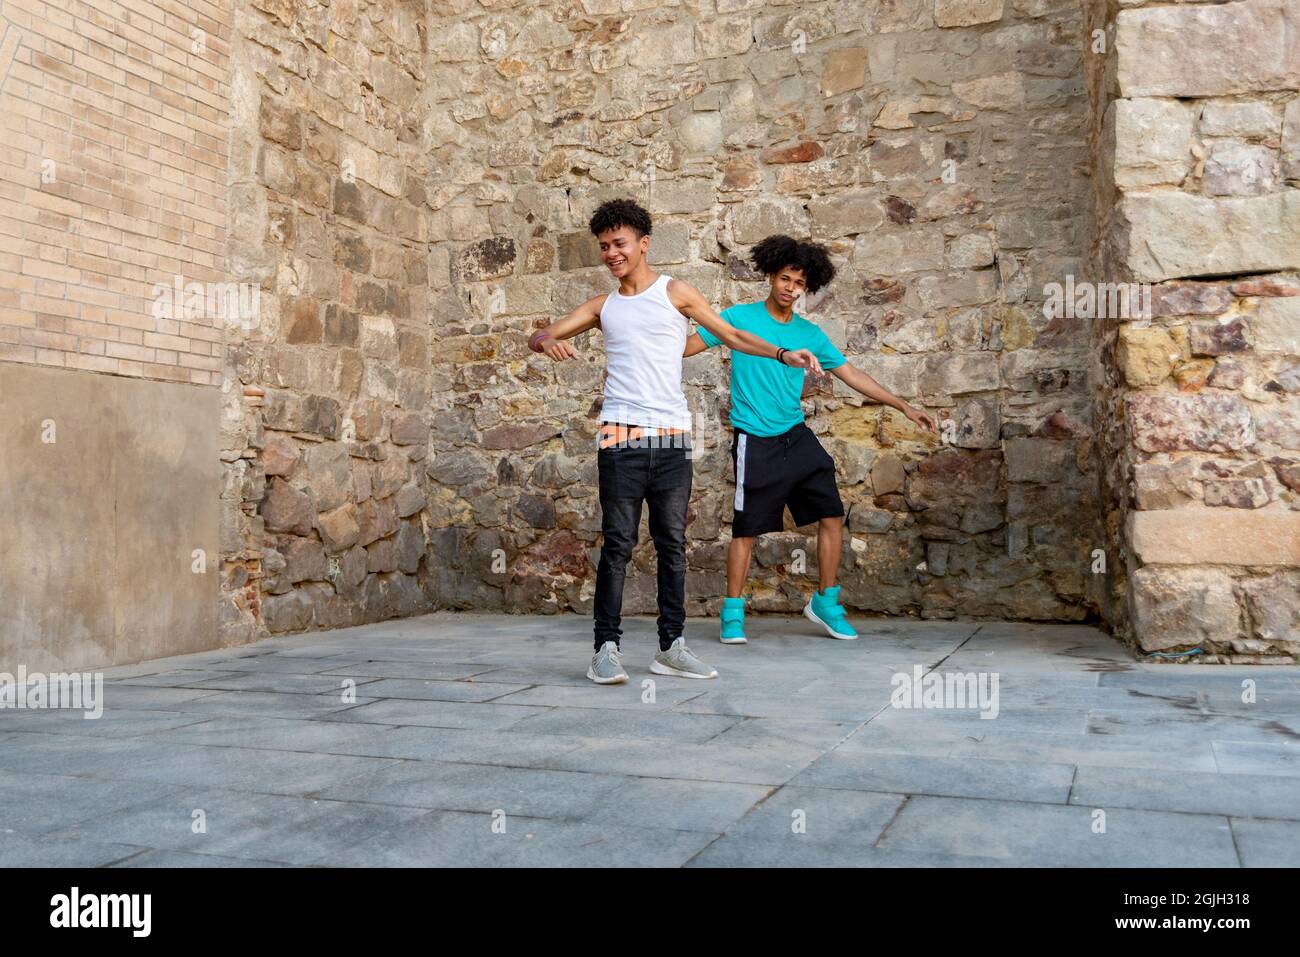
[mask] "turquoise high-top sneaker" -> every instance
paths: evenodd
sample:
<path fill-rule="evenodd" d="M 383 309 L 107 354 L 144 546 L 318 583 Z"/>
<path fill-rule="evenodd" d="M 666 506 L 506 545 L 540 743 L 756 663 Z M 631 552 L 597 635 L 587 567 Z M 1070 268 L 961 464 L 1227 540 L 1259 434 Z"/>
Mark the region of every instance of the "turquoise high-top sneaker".
<path fill-rule="evenodd" d="M 858 638 L 857 633 L 848 622 L 844 608 L 839 602 L 840 586 L 833 586 L 822 591 L 815 592 L 803 611 L 805 616 L 823 627 L 830 638 L 849 640 Z"/>
<path fill-rule="evenodd" d="M 724 604 L 720 614 L 721 622 L 721 628 L 720 639 L 722 643 L 735 644 L 746 643 L 747 639 L 744 633 L 744 597 L 732 598 L 724 598 Z"/>

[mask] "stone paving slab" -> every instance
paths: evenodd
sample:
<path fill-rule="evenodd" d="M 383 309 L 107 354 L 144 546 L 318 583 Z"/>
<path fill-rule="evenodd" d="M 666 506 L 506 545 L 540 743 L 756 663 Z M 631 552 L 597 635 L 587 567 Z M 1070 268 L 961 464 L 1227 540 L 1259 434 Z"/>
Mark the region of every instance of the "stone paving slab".
<path fill-rule="evenodd" d="M 251 718 L 217 719 L 160 736 L 164 740 L 218 746 L 406 759 L 411 760 L 430 760 L 525 767 L 544 766 L 552 758 L 591 742 L 583 737 L 413 726 L 399 727 L 375 724 Z"/>
<path fill-rule="evenodd" d="M 627 709 L 582 708 L 578 709 L 555 709 L 526 718 L 513 726 L 512 730 L 527 733 L 573 735 L 596 738 L 609 737 L 646 741 L 660 740 L 669 743 L 703 743 L 720 735 L 744 719 L 735 715 L 702 715 Z"/>
<path fill-rule="evenodd" d="M 1176 666 L 1140 661 L 1098 630 L 1079 625 L 862 619 L 859 642 L 825 641 L 796 616 L 752 616 L 748 646 L 718 645 L 715 621 L 691 620 L 687 639 L 722 675 L 710 682 L 650 674 L 656 642 L 652 618 L 625 620 L 626 686 L 596 687 L 583 677 L 590 654 L 589 619 L 444 613 L 356 628 L 271 639 L 255 645 L 107 669 L 103 718 L 85 721 L 80 712 L 0 710 L 0 865 L 153 867 L 482 865 L 487 866 L 1296 866 L 1300 836 L 1300 669 Z M 891 708 L 895 675 L 996 672 L 998 717 L 983 719 L 975 708 Z M 194 811 L 203 810 L 206 832 L 194 832 Z M 1096 811 L 1105 811 L 1105 833 L 1095 833 Z"/>
<path fill-rule="evenodd" d="M 267 671 L 251 673 L 232 672 L 227 674 L 195 680 L 184 687 L 208 690 L 235 691 L 247 691 L 280 694 L 340 695 L 344 687 L 345 678 L 331 675 L 299 674 Z M 357 677 L 352 680 L 355 687 L 365 688 L 382 680 L 376 677 Z M 366 696 L 374 699 L 374 693 Z"/>
<path fill-rule="evenodd" d="M 410 828 L 429 812 L 416 808 L 356 804 L 219 789 L 187 789 L 182 792 L 93 819 L 52 834 L 52 839 L 69 841 L 95 839 L 144 850 L 155 848 L 240 858 L 252 863 L 265 860 L 298 865 L 321 863 L 333 866 L 354 866 L 369 863 L 353 850 L 371 838 L 397 828 Z M 195 831 L 195 811 L 202 811 L 205 831 Z"/>
<path fill-rule="evenodd" d="M 1243 865 L 1247 867 L 1294 868 L 1300 867 L 1300 822 L 1233 818 L 1231 823 L 1237 846 Z"/>
<path fill-rule="evenodd" d="M 433 812 L 413 827 L 395 829 L 367 840 L 362 853 L 368 865 L 394 867 L 464 866 L 468 863 L 490 867 L 682 867 L 716 839 L 718 835 L 674 828 L 653 828 L 619 824 L 505 817 L 505 831 L 494 831 L 492 815 L 455 812 Z"/>
<path fill-rule="evenodd" d="M 1214 741 L 1212 745 L 1218 771 L 1226 773 L 1251 774 L 1267 774 L 1300 776 L 1300 743 L 1290 741 L 1262 742 Z"/>
<path fill-rule="evenodd" d="M 326 674 L 353 678 L 370 677 L 402 679 L 455 681 L 494 672 L 489 666 L 469 664 L 438 664 L 415 660 L 409 661 L 363 660 L 341 666 L 337 665 L 317 674 Z M 499 673 L 493 673 L 490 680 L 508 683 L 533 683 L 538 678 L 535 672 L 517 673 L 528 681 L 499 676 Z"/>
<path fill-rule="evenodd" d="M 293 656 L 283 653 L 266 653 L 233 657 L 206 656 L 199 661 L 185 662 L 185 670 L 210 670 L 218 675 L 222 673 L 276 673 L 306 675 L 321 673 L 344 664 L 346 659 L 339 656 Z"/>
<path fill-rule="evenodd" d="M 1238 867 L 1238 859 L 1227 817 L 1115 809 L 1106 811 L 1104 834 L 1093 830 L 1098 820 L 1092 808 L 1053 804 L 920 796 L 910 798 L 876 846 L 893 850 L 999 858 L 1036 866 L 1075 867 Z"/>
<path fill-rule="evenodd" d="M 510 704 L 498 704 L 487 702 L 461 702 L 419 701 L 407 699 L 389 699 L 374 701 L 324 715 L 323 720 L 346 722 L 377 723 L 393 726 L 416 725 L 451 728 L 505 729 L 532 715 L 542 713 L 544 708 Z"/>
<path fill-rule="evenodd" d="M 794 719 L 759 717 L 744 717 L 712 739 L 714 743 L 728 747 L 757 748 L 778 751 L 793 746 L 811 748 L 824 751 L 836 746 L 847 739 L 858 726 L 855 722 L 808 719 Z"/>
<path fill-rule="evenodd" d="M 287 868 L 291 866 L 280 862 L 247 859 L 202 853 L 170 850 L 144 850 L 133 854 L 129 857 L 108 866 L 115 868 L 131 869 L 148 868 L 182 868 L 223 869 L 257 867 L 262 868 Z"/>
<path fill-rule="evenodd" d="M 1203 739 L 1263 743 L 1288 743 L 1300 740 L 1300 714 L 1284 715 L 1265 713 L 1258 715 L 1227 715 L 1189 712 L 1153 714 L 1145 712 L 1096 709 L 1088 715 L 1088 732 L 1098 734 L 1159 734 L 1162 738 Z"/>
<path fill-rule="evenodd" d="M 105 780 L 60 774 L 43 774 L 28 772 L 0 771 L 0 791 L 6 798 L 0 805 L 0 833 L 37 835 L 71 826 L 109 811 L 123 809 L 180 790 L 174 786 L 133 781 Z"/>
<path fill-rule="evenodd" d="M 134 781 L 230 789 L 265 794 L 303 795 L 312 794 L 352 778 L 368 778 L 394 763 L 388 759 L 311 752 L 256 750 L 233 747 L 211 747 L 200 745 L 180 745 L 150 739 L 141 755 L 116 767 L 103 769 L 98 772 L 101 776 Z"/>
<path fill-rule="evenodd" d="M 624 782 L 622 775 L 449 763 L 430 761 L 400 761 L 363 778 L 354 777 L 320 791 L 323 798 L 334 801 L 387 803 L 438 810 L 503 812 L 515 816 L 584 820 Z"/>
<path fill-rule="evenodd" d="M 723 868 L 1000 868 L 1016 866 L 1015 862 L 1005 859 L 960 855 L 922 853 L 847 844 L 813 844 L 800 836 L 775 838 L 732 834 L 728 833 L 707 847 L 688 863 L 688 867 Z"/>
<path fill-rule="evenodd" d="M 638 711 L 653 710 L 670 710 L 688 700 L 707 692 L 703 680 L 671 679 L 662 682 L 657 678 L 646 678 L 657 682 L 653 700 L 648 699 L 641 685 L 641 679 L 629 674 L 629 682 L 618 685 L 604 686 L 601 690 L 608 692 L 599 698 L 593 698 L 589 691 L 594 686 L 589 682 L 584 685 L 541 685 L 496 699 L 497 704 L 513 706 L 525 705 L 552 708 L 563 707 L 586 708 L 625 708 Z M 585 674 L 586 660 L 581 664 Z"/>
<path fill-rule="evenodd" d="M 0 837 L 0 859 L 5 867 L 32 867 L 87 868 L 116 866 L 117 862 L 139 855 L 145 849 L 128 845 L 104 844 L 82 839 L 65 839 L 53 840 L 47 837 L 34 838 L 26 835 L 2 833 Z"/>
<path fill-rule="evenodd" d="M 736 748 L 713 743 L 700 744 L 682 743 L 666 748 L 662 742 L 585 739 L 588 743 L 555 759 L 554 766 L 593 773 L 608 770 L 623 774 L 689 780 L 776 785 L 783 784 L 818 757 L 819 749 L 791 745 L 781 750 Z"/>
<path fill-rule="evenodd" d="M 256 692 L 250 689 L 239 692 L 212 692 L 194 700 L 175 703 L 173 710 L 197 714 L 220 715 L 260 715 L 266 718 L 321 718 L 378 700 L 358 693 L 352 700 L 344 701 L 342 689 L 327 694 L 306 694 L 291 692 Z"/>
<path fill-rule="evenodd" d="M 634 824 L 639 827 L 665 828 L 705 832 L 714 835 L 721 834 L 741 818 L 758 802 L 768 795 L 771 789 L 764 786 L 717 782 L 631 777 L 602 800 L 583 818 L 597 823 Z"/>
<path fill-rule="evenodd" d="M 838 747 L 839 753 L 878 752 L 942 756 L 971 756 L 985 759 L 1066 764 L 1085 766 L 1146 768 L 1185 771 L 1221 771 L 1211 741 L 1178 741 L 1162 745 L 1142 736 L 999 732 L 994 728 L 971 736 L 959 732 L 921 735 L 897 727 L 868 724 Z"/>
<path fill-rule="evenodd" d="M 379 678 L 375 679 L 358 679 L 357 686 L 363 694 L 370 698 L 482 702 L 495 700 L 528 689 L 529 685 L 504 683 L 470 678 L 459 680 L 425 680 L 405 678 Z M 336 689 L 331 689 L 328 693 L 336 693 Z"/>
<path fill-rule="evenodd" d="M 906 794 L 1005 799 L 1062 804 L 1069 796 L 1075 768 L 1067 764 L 1036 764 L 971 757 L 942 757 L 902 754 L 852 753 L 836 751 L 825 755 L 793 779 L 796 785 Z"/>
<path fill-rule="evenodd" d="M 65 734 L 94 737 L 132 737 L 151 732 L 160 732 L 205 720 L 205 715 L 157 710 L 137 710 L 127 707 L 109 707 L 106 701 L 103 714 L 98 718 L 87 719 L 83 712 L 71 710 L 0 711 L 0 730 L 18 730 L 43 734 Z"/>
<path fill-rule="evenodd" d="M 138 685 L 152 687 L 185 687 L 215 678 L 222 678 L 245 673 L 228 670 L 179 669 L 158 673 L 143 674 L 135 677 L 121 677 L 112 680 L 120 686 Z"/>
<path fill-rule="evenodd" d="M 1300 783 L 1293 777 L 1281 776 L 1159 771 L 1151 769 L 1080 767 L 1070 793 L 1070 803 L 1096 807 L 1117 807 L 1172 810 L 1203 814 L 1219 814 L 1300 820 Z"/>
<path fill-rule="evenodd" d="M 251 749 L 285 750 L 297 752 L 383 756 L 384 746 L 375 742 L 384 737 L 391 737 L 396 729 L 390 726 L 358 723 L 329 722 L 306 719 L 248 716 L 244 717 L 208 717 L 199 722 L 154 735 L 155 740 L 195 745 Z"/>

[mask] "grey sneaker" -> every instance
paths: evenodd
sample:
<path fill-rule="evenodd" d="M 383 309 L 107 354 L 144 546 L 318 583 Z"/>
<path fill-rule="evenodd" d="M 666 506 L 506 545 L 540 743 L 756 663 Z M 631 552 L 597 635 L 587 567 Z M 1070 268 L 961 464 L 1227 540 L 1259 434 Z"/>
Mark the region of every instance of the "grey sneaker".
<path fill-rule="evenodd" d="M 679 637 L 673 641 L 668 650 L 657 653 L 650 667 L 652 673 L 689 678 L 708 679 L 717 677 L 718 672 L 698 659 L 686 646 L 683 638 Z"/>
<path fill-rule="evenodd" d="M 598 684 L 613 684 L 622 683 L 628 681 L 628 676 L 621 664 L 621 653 L 617 644 L 613 641 L 606 641 L 595 653 L 587 673 L 587 677 Z"/>

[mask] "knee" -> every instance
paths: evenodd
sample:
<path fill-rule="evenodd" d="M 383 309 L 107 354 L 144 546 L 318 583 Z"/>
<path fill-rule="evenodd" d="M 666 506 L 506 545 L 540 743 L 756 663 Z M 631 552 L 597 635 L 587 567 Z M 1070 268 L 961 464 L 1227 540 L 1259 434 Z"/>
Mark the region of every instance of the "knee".
<path fill-rule="evenodd" d="M 624 565 L 629 561 L 637 541 L 636 534 L 630 536 L 619 533 L 605 533 L 601 549 L 601 560 L 611 564 Z"/>
<path fill-rule="evenodd" d="M 653 537 L 657 554 L 661 558 L 669 558 L 673 559 L 680 558 L 684 560 L 685 552 L 685 536 L 669 533 L 657 535 Z"/>

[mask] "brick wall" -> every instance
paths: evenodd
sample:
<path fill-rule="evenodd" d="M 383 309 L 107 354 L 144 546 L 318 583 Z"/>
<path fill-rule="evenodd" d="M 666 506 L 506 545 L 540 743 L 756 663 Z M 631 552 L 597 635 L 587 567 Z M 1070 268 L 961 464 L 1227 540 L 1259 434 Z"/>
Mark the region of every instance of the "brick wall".
<path fill-rule="evenodd" d="M 192 0 L 150 3 L 143 0 L 61 0 L 57 3 L 7 0 L 0 15 L 0 316 L 0 360 L 210 385 L 219 383 L 222 354 L 221 320 L 204 309 L 166 311 L 157 307 L 157 287 L 174 291 L 179 276 L 182 283 L 217 283 L 225 278 L 226 185 L 230 4 Z"/>

